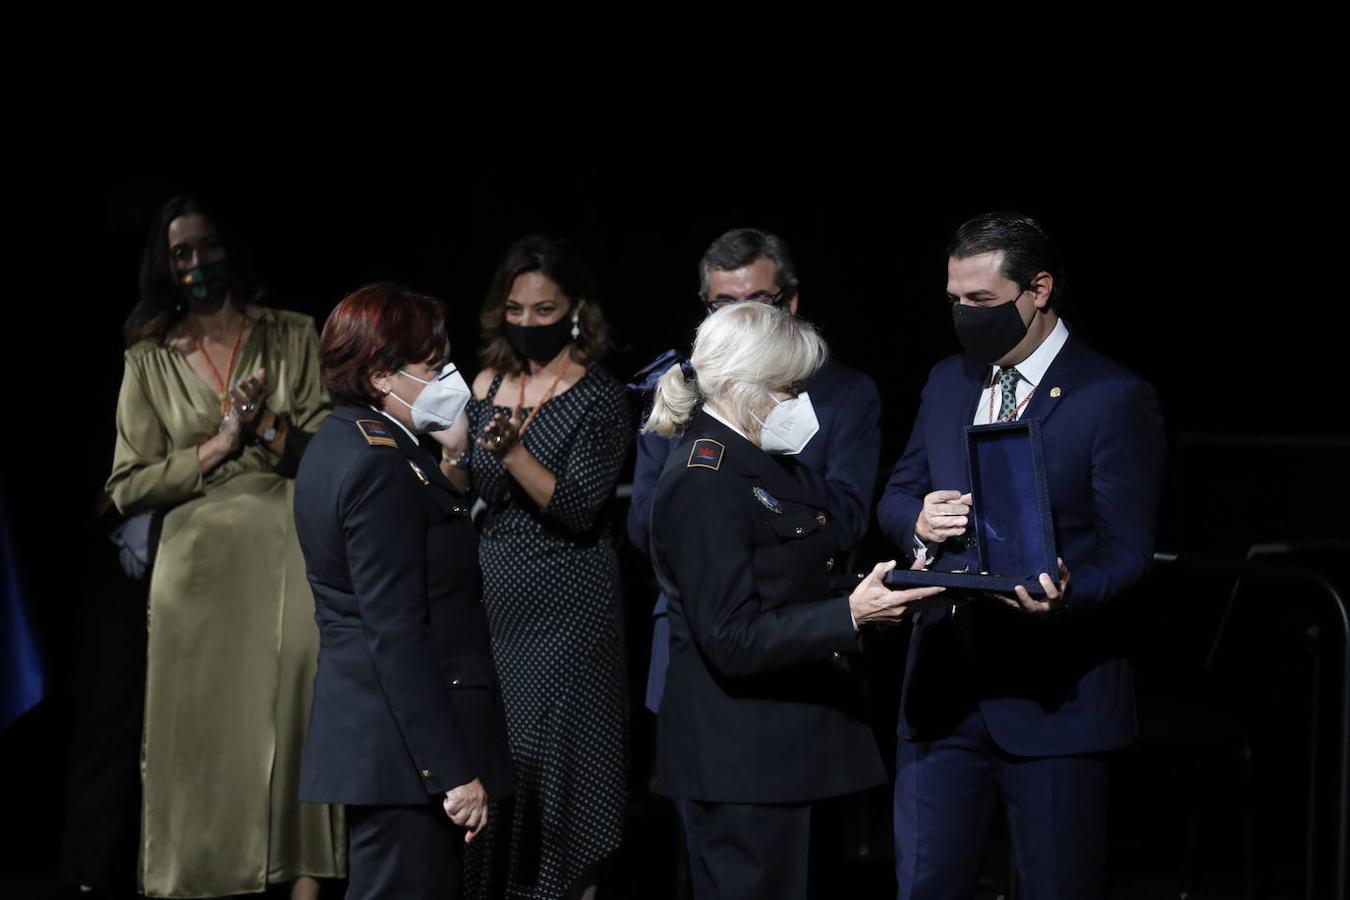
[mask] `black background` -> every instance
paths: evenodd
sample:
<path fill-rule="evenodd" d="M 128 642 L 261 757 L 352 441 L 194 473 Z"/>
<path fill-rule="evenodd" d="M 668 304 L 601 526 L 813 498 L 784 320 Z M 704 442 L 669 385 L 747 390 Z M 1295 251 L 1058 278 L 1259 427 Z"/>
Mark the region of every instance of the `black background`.
<path fill-rule="evenodd" d="M 166 141 L 149 154 L 122 149 L 112 128 L 84 146 L 65 141 L 52 152 L 63 173 L 33 176 L 39 214 L 14 264 L 34 279 L 13 306 L 4 341 L 14 355 L 9 434 L 3 442 L 3 488 L 25 588 L 47 642 L 57 697 L 70 662 L 70 626 L 101 531 L 91 516 L 111 461 L 114 407 L 121 370 L 120 326 L 135 299 L 137 261 L 154 211 L 166 198 L 186 189 L 223 206 L 245 241 L 275 305 L 323 317 L 347 291 L 374 280 L 397 280 L 447 301 L 454 358 L 468 372 L 476 371 L 477 311 L 497 259 L 512 239 L 544 230 L 574 239 L 595 272 L 617 347 L 606 365 L 622 378 L 670 345 L 685 349 L 699 319 L 697 261 L 709 241 L 728 228 L 750 225 L 778 232 L 794 250 L 801 281 L 801 314 L 819 324 L 835 356 L 874 376 L 881 390 L 884 471 L 902 448 L 928 368 L 956 348 L 944 295 L 946 241 L 961 220 L 991 209 L 1014 209 L 1037 216 L 1059 240 L 1070 273 L 1064 316 L 1074 332 L 1153 382 L 1162 397 L 1171 450 L 1160 524 L 1159 548 L 1240 554 L 1251 542 L 1346 535 L 1346 403 L 1343 185 L 1329 144 L 1290 121 L 1209 115 L 1199 93 L 1195 107 L 1179 102 L 1165 118 L 1025 127 L 953 117 L 924 125 L 902 117 L 883 126 L 841 118 L 810 137 L 806 126 L 703 131 L 707 118 L 674 116 L 668 126 L 602 140 L 568 131 L 441 132 L 352 120 L 349 130 L 296 143 L 265 132 L 203 153 L 190 141 Z M 60 826 L 51 792 L 60 790 L 65 749 L 59 713 L 34 739 L 48 789 L 25 794 L 44 837 Z M 627 598 L 630 617 L 640 624 L 650 599 L 641 583 Z M 641 626 L 635 628 L 634 671 L 646 665 Z M 873 536 L 868 550 L 888 553 Z"/>

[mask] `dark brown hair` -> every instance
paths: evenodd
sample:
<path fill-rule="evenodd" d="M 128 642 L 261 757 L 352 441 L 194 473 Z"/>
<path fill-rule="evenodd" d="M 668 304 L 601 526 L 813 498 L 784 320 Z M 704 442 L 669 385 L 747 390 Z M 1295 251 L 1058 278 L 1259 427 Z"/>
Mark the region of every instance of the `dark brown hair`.
<path fill-rule="evenodd" d="M 579 314 L 579 333 L 570 352 L 573 360 L 587 367 L 598 363 L 610 349 L 609 329 L 597 299 L 593 280 L 573 247 L 563 239 L 545 235 L 531 235 L 516 241 L 508 250 L 496 270 L 480 315 L 482 342 L 480 360 L 483 366 L 502 373 L 524 371 L 527 362 L 512 348 L 505 331 L 505 305 L 516 278 L 535 271 L 555 282 L 573 307 L 582 300 L 586 301 Z"/>
<path fill-rule="evenodd" d="M 1017 212 L 999 211 L 983 214 L 967 221 L 960 226 L 948 246 L 948 256 L 959 260 L 985 253 L 999 251 L 1004 253 L 1000 274 L 1014 282 L 1025 291 L 1031 289 L 1038 273 L 1047 271 L 1054 279 L 1048 302 L 1049 308 L 1061 311 L 1067 284 L 1066 271 L 1056 244 L 1040 223 L 1032 217 Z"/>
<path fill-rule="evenodd" d="M 444 305 L 436 299 L 412 292 L 397 284 L 378 283 L 363 287 L 347 295 L 328 316 L 321 335 L 319 354 L 322 381 L 336 403 L 352 405 L 380 404 L 380 398 L 370 380 L 372 375 L 396 371 L 410 363 L 429 362 L 442 359 L 447 349 Z"/>
<path fill-rule="evenodd" d="M 229 265 L 232 302 L 242 310 L 247 303 L 261 303 L 261 293 L 253 278 L 245 253 L 235 241 L 227 224 L 215 209 L 207 207 L 191 194 L 181 194 L 169 200 L 161 207 L 151 228 L 141 257 L 139 277 L 140 297 L 124 324 L 124 335 L 127 347 L 147 338 L 162 343 L 176 324 L 185 316 L 186 309 L 169 261 L 168 228 L 174 220 L 186 215 L 199 214 L 209 220 L 225 252 Z"/>

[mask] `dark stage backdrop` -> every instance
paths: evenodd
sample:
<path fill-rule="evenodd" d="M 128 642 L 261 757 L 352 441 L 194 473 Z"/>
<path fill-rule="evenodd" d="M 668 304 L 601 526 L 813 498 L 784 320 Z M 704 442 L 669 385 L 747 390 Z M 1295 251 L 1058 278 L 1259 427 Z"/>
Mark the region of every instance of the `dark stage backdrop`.
<path fill-rule="evenodd" d="M 244 238 L 275 304 L 308 312 L 320 322 L 345 292 L 372 280 L 396 280 L 447 300 L 454 356 L 466 371 L 476 371 L 477 309 L 498 256 L 515 237 L 534 231 L 560 232 L 578 243 L 595 271 L 618 346 L 607 364 L 622 377 L 668 346 L 686 348 L 702 311 L 696 300 L 698 257 L 711 239 L 727 228 L 752 224 L 783 234 L 796 254 L 802 282 L 802 313 L 820 325 L 836 356 L 874 375 L 882 391 L 886 462 L 901 450 L 927 370 L 956 347 L 944 298 L 944 245 L 953 228 L 968 216 L 993 208 L 1016 208 L 1040 217 L 1062 245 L 1069 271 L 1066 318 L 1075 331 L 1158 386 L 1171 435 L 1346 436 L 1333 361 L 1341 356 L 1342 289 L 1329 262 L 1338 256 L 1328 214 L 1302 204 L 1300 190 L 1313 176 L 1286 162 L 1242 179 L 1202 149 L 1168 153 L 1138 145 L 1107 165 L 1078 165 L 1069 151 L 1032 163 L 968 154 L 962 164 L 933 153 L 930 165 L 892 164 L 882 152 L 784 158 L 740 152 L 718 161 L 571 155 L 566 163 L 548 154 L 440 166 L 423 154 L 413 161 L 322 158 L 309 165 L 252 166 L 245 174 L 223 166 L 159 177 L 107 174 L 80 212 L 78 277 L 69 280 L 80 299 L 65 322 L 64 359 L 79 360 L 82 449 L 60 490 L 87 499 L 106 475 L 120 362 L 120 324 L 136 295 L 136 265 L 148 222 L 158 204 L 179 190 L 190 190 L 221 203 Z M 1327 471 L 1311 492 L 1334 489 Z M 1167 529 L 1178 498 L 1169 497 Z"/>
<path fill-rule="evenodd" d="M 57 267 L 25 317 L 40 324 L 5 336 L 18 349 L 27 395 L 58 428 L 53 434 L 33 420 L 3 441 L 3 485 L 24 581 L 44 627 L 57 680 L 68 662 L 68 622 L 83 587 L 78 577 L 104 534 L 90 519 L 110 465 L 115 401 L 121 372 L 121 323 L 136 297 L 137 262 L 151 217 L 162 201 L 185 189 L 224 207 L 277 305 L 310 313 L 320 323 L 344 293 L 373 280 L 397 280 L 447 301 L 454 358 L 468 372 L 476 371 L 477 311 L 497 258 L 514 238 L 535 231 L 559 232 L 578 243 L 595 272 L 617 345 L 607 365 L 623 378 L 666 347 L 686 348 L 703 311 L 696 300 L 698 257 L 711 239 L 729 227 L 754 225 L 781 233 L 794 250 L 801 278 L 801 314 L 818 323 L 836 356 L 878 379 L 887 470 L 902 448 L 928 368 L 956 348 L 944 295 L 946 240 L 962 219 L 990 209 L 1013 208 L 1038 216 L 1060 242 L 1070 272 L 1064 315 L 1073 331 L 1155 383 L 1162 398 L 1175 459 L 1163 504 L 1161 546 L 1239 552 L 1253 541 L 1345 535 L 1345 421 L 1343 232 L 1307 198 L 1321 196 L 1317 168 L 1248 155 L 1237 161 L 1220 142 L 1192 141 L 1179 151 L 1160 136 L 1134 136 L 1127 145 L 1107 134 L 1072 136 L 1032 162 L 1009 158 L 1002 147 L 965 149 L 959 161 L 935 149 L 924 163 L 889 149 L 772 152 L 766 144 L 690 161 L 675 153 L 570 150 L 564 160 L 548 147 L 446 162 L 424 147 L 406 160 L 384 149 L 378 161 L 350 148 L 271 158 L 263 152 L 160 172 L 144 161 L 85 174 L 82 195 L 59 208 Z M 1195 435 L 1258 437 L 1232 453 Z M 1204 516 L 1222 498 L 1224 514 Z"/>

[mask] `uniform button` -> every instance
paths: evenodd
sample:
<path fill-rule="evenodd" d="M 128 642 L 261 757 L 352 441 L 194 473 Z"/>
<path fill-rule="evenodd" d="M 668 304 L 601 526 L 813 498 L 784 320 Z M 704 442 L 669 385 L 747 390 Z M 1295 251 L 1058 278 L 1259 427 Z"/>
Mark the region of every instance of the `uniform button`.
<path fill-rule="evenodd" d="M 974 548 L 976 545 L 976 539 L 974 535 L 968 535 L 965 539 L 965 543 L 968 548 Z"/>
<path fill-rule="evenodd" d="M 826 525 L 828 520 L 826 514 L 823 512 L 818 512 L 816 516 L 817 522 L 822 526 Z"/>
<path fill-rule="evenodd" d="M 461 681 L 459 678 L 455 678 L 450 681 L 451 686 L 458 686 Z"/>
<path fill-rule="evenodd" d="M 798 525 L 795 529 L 795 535 L 802 535 L 804 532 L 804 528 Z"/>
<path fill-rule="evenodd" d="M 837 651 L 832 651 L 831 655 L 833 660 L 839 660 L 842 658 L 841 654 Z"/>
<path fill-rule="evenodd" d="M 428 778 L 432 777 L 432 772 L 428 769 L 423 769 L 420 774 L 424 778 Z"/>
<path fill-rule="evenodd" d="M 834 568 L 835 562 L 833 558 L 828 558 L 825 562 L 826 571 L 830 571 Z"/>

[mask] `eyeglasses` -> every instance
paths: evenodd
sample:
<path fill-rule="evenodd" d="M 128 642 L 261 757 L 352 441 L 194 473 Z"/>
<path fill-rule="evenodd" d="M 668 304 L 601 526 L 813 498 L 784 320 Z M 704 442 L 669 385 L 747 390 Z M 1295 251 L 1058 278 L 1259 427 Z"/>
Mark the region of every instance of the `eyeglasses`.
<path fill-rule="evenodd" d="M 703 301 L 711 313 L 731 305 L 742 302 L 756 302 L 768 304 L 777 308 L 781 308 L 787 300 L 787 288 L 782 288 L 776 294 L 765 291 L 757 291 L 743 298 L 739 299 L 720 295 Z"/>

